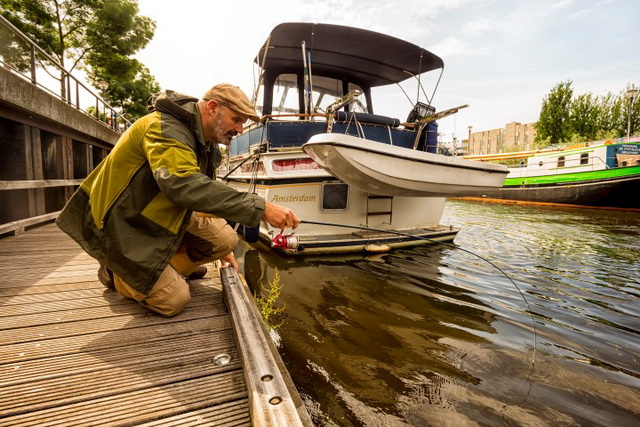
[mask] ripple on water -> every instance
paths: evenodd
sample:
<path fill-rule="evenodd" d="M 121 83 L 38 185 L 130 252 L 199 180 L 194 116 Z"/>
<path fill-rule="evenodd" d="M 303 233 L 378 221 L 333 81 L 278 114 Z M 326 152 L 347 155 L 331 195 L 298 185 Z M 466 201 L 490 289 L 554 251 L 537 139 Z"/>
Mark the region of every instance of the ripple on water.
<path fill-rule="evenodd" d="M 282 356 L 318 425 L 618 425 L 634 425 L 640 412 L 640 312 L 640 268 L 637 238 L 640 233 L 640 217 L 635 213 L 500 205 L 448 200 L 442 223 L 462 228 L 453 245 L 434 245 L 397 251 L 372 258 L 356 256 L 290 262 L 262 253 L 258 277 L 263 281 L 271 278 L 276 267 L 282 272 L 282 304 L 286 306 L 285 321 L 280 331 Z M 535 368 L 531 373 L 533 341 L 532 313 L 537 333 Z M 471 251 L 496 265 L 491 264 L 465 251 Z"/>

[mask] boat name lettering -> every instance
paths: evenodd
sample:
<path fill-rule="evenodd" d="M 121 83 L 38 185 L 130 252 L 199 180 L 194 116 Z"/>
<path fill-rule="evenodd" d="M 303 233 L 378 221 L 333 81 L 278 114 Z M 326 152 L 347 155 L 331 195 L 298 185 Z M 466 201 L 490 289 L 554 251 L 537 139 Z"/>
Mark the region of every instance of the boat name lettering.
<path fill-rule="evenodd" d="M 287 196 L 283 196 L 275 195 L 272 197 L 271 202 L 277 203 L 298 202 L 311 202 L 316 201 L 316 196 L 305 195 L 294 196 L 292 195 Z"/>

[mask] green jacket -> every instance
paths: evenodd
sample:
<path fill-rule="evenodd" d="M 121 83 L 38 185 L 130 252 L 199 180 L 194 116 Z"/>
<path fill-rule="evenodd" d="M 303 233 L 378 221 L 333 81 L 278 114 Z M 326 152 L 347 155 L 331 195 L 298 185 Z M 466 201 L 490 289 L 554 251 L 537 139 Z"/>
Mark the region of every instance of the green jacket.
<path fill-rule="evenodd" d="M 222 158 L 216 144 L 209 144 L 203 138 L 202 125 L 196 99 L 168 90 L 152 100 L 153 112 L 135 122 L 121 137 L 107 157 L 91 172 L 71 198 L 56 220 L 58 226 L 76 241 L 90 255 L 105 265 L 136 290 L 147 294 L 153 286 L 175 252 L 182 239 L 192 211 L 208 213 L 250 226 L 257 226 L 263 215 L 265 200 L 254 194 L 239 192 L 215 180 L 215 170 Z"/>

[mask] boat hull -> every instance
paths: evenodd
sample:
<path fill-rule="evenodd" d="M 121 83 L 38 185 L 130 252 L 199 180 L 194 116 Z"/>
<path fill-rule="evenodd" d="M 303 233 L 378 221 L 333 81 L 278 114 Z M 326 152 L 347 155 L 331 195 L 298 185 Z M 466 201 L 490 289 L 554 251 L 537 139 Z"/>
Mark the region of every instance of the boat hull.
<path fill-rule="evenodd" d="M 303 223 L 295 230 L 285 230 L 285 234 L 294 233 L 299 242 L 299 247 L 288 250 L 273 247 L 275 251 L 289 255 L 331 254 L 357 252 L 374 252 L 428 244 L 437 241 L 452 241 L 460 229 L 440 225 L 445 199 L 436 197 L 406 197 L 378 198 L 351 187 L 346 190 L 343 209 L 326 209 L 326 185 L 346 185 L 329 176 L 323 169 L 281 173 L 277 176 L 272 170 L 273 161 L 306 155 L 294 153 L 264 154 L 262 160 L 265 165 L 265 174 L 256 179 L 252 186 L 250 177 L 237 174 L 227 179 L 227 184 L 240 191 L 254 191 L 268 201 L 290 208 L 301 218 L 307 221 L 369 227 L 388 231 L 370 231 L 309 223 Z M 258 231 L 260 240 L 270 246 L 281 230 L 271 227 L 263 221 Z M 410 235 L 401 236 L 395 232 Z M 254 237 L 257 230 L 252 230 Z"/>
<path fill-rule="evenodd" d="M 483 197 L 488 198 L 542 203 L 563 204 L 609 208 L 640 209 L 640 166 L 628 168 L 622 168 L 618 171 L 631 172 L 635 169 L 636 173 L 627 173 L 617 176 L 611 176 L 612 171 L 602 171 L 603 177 L 595 179 L 584 180 L 576 179 L 572 181 L 539 184 L 517 185 L 507 185 L 496 191 L 483 193 Z M 610 176 L 604 175 L 605 172 Z"/>
<path fill-rule="evenodd" d="M 342 134 L 323 134 L 314 136 L 301 148 L 326 170 L 346 183 L 366 193 L 389 196 L 416 197 L 440 197 L 474 195 L 499 188 L 503 183 L 508 172 L 506 166 L 477 162 L 399 147 Z"/>

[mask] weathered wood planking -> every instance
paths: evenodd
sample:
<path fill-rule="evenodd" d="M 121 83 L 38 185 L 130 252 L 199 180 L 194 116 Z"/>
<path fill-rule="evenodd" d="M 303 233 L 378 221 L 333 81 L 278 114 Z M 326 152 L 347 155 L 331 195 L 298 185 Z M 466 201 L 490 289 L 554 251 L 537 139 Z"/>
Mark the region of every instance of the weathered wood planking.
<path fill-rule="evenodd" d="M 219 281 L 210 277 L 192 285 L 192 301 L 181 315 L 168 319 L 149 312 L 134 302 L 104 288 L 96 279 L 98 264 L 51 223 L 19 235 L 0 238 L 0 425 L 40 426 L 47 425 L 138 425 L 161 426 L 220 425 L 250 425 L 247 390 L 229 316 L 223 304 Z M 231 362 L 220 367 L 213 358 L 222 353 L 230 354 Z"/>

